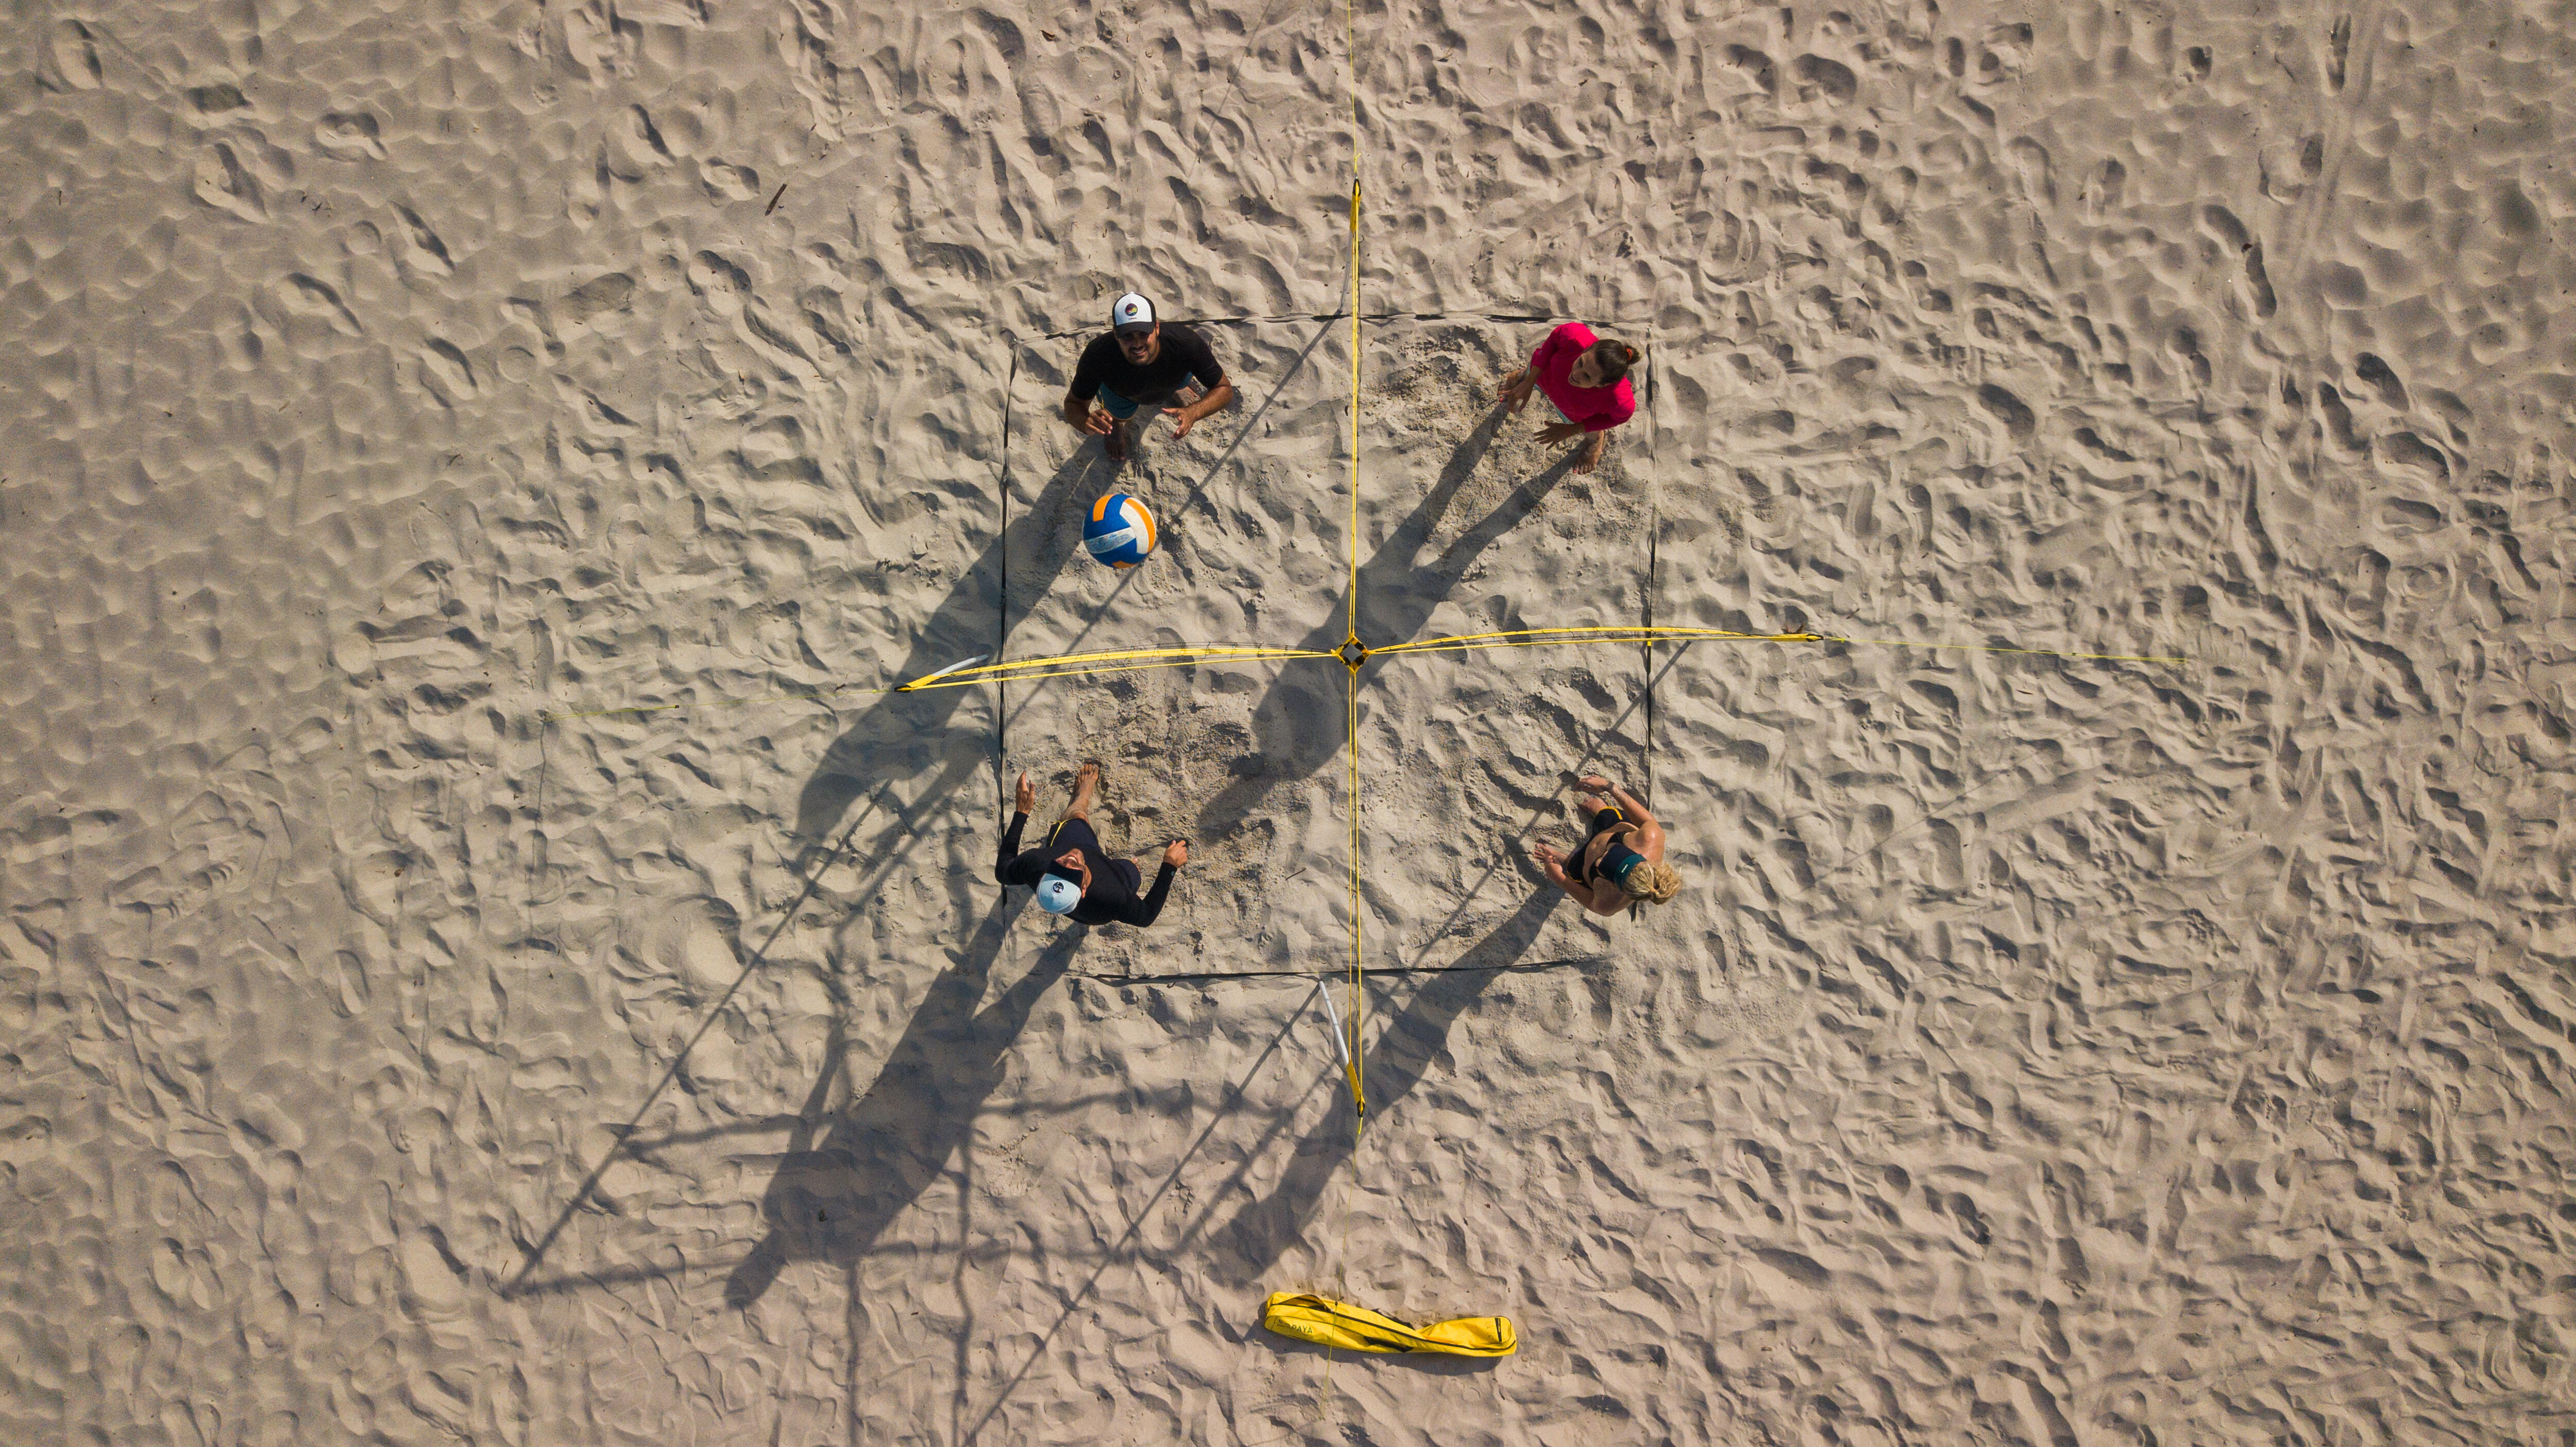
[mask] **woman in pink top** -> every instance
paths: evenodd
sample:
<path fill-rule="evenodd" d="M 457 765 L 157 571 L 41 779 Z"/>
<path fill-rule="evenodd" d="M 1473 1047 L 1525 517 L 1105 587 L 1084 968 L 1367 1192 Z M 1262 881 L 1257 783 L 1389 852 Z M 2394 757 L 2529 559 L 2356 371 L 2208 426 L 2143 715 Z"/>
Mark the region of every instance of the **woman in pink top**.
<path fill-rule="evenodd" d="M 1555 444 L 1588 432 L 1592 438 L 1573 460 L 1574 473 L 1591 473 L 1604 451 L 1607 431 L 1629 419 L 1635 412 L 1634 393 L 1626 375 L 1639 359 L 1639 350 L 1622 342 L 1601 339 L 1586 325 L 1571 322 L 1558 326 L 1535 351 L 1528 366 L 1513 373 L 1502 385 L 1502 400 L 1510 414 L 1518 414 L 1535 388 L 1544 390 L 1564 421 L 1541 428 L 1537 436 L 1543 441 Z"/>

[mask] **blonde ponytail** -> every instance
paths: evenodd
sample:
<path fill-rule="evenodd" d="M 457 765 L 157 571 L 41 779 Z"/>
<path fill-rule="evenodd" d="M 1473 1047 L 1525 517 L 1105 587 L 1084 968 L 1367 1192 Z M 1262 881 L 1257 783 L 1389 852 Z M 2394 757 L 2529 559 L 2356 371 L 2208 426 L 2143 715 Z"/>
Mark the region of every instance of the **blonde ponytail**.
<path fill-rule="evenodd" d="M 1681 878 L 1673 866 L 1660 862 L 1640 863 L 1630 870 L 1623 884 L 1623 889 L 1631 900 L 1663 904 L 1675 897 L 1681 886 Z"/>

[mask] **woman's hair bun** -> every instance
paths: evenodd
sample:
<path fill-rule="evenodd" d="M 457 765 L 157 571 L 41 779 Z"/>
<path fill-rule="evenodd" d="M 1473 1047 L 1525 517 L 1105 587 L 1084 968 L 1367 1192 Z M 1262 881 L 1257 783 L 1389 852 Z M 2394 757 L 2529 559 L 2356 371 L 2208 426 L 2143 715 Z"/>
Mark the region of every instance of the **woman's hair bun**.
<path fill-rule="evenodd" d="M 1624 377 L 1641 359 L 1642 354 L 1636 347 L 1621 341 L 1603 339 L 1595 345 L 1599 367 L 1607 374 L 1609 381 L 1614 383 Z"/>

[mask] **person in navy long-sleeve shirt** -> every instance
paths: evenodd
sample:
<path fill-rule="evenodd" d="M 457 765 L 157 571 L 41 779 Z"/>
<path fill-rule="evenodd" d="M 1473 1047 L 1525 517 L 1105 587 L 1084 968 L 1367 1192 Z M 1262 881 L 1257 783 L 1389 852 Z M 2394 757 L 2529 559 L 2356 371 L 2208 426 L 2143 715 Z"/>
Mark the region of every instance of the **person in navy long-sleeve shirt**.
<path fill-rule="evenodd" d="M 1077 775 L 1075 795 L 1043 846 L 1021 851 L 1021 834 L 1036 801 L 1034 786 L 1025 771 L 1018 780 L 1014 811 L 1000 844 L 994 873 L 1000 884 L 1033 887 L 1041 909 L 1086 925 L 1121 923 L 1144 928 L 1157 920 L 1178 870 L 1188 859 L 1185 839 L 1168 843 L 1152 887 L 1141 892 L 1143 874 L 1134 862 L 1107 858 L 1087 818 L 1101 777 L 1097 763 L 1086 763 Z"/>

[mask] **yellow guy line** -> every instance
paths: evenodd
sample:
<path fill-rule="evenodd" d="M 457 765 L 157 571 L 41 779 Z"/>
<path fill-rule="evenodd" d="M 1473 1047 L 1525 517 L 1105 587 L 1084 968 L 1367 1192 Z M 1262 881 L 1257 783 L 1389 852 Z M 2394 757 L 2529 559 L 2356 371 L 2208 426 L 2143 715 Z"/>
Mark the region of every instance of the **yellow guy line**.
<path fill-rule="evenodd" d="M 922 691 L 1004 679 L 1024 680 L 1117 673 L 1186 666 L 1210 660 L 1280 661 L 1306 659 L 1338 659 L 1349 665 L 1348 656 L 1330 651 L 1297 648 L 1212 646 L 1104 652 L 1027 659 L 932 674 L 892 688 L 842 687 L 817 691 L 536 715 L 544 723 L 635 714 L 796 701 L 822 701 L 843 695 Z M 2182 665 L 2193 661 L 2183 656 L 2116 655 L 2014 647 L 1847 637 L 1809 633 L 1754 634 L 1720 629 L 1636 625 L 1514 630 L 1433 638 L 1365 650 L 1364 657 L 1401 653 L 1459 652 L 1487 649 L 1696 640 L 1777 643 L 1822 643 L 2060 658 L 2072 660 Z"/>

